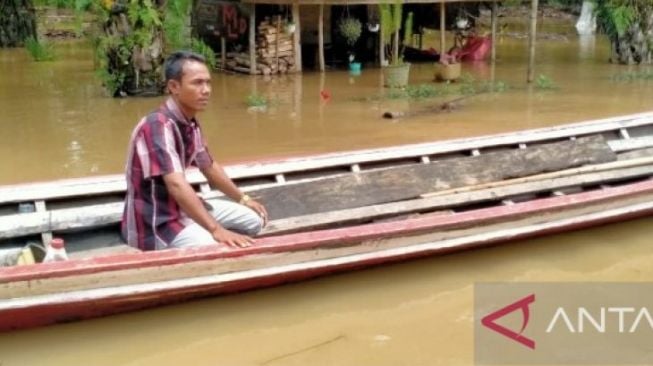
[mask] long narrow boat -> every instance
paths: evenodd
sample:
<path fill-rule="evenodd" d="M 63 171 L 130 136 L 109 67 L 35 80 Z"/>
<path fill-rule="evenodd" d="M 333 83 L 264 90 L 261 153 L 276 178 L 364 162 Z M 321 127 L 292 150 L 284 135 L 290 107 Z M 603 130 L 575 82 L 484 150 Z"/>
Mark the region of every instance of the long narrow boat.
<path fill-rule="evenodd" d="M 285 283 L 336 272 L 424 256 L 492 245 L 504 241 L 570 230 L 653 214 L 653 112 L 513 133 L 377 149 L 241 164 L 227 167 L 228 172 L 240 186 L 267 204 L 272 220 L 253 248 L 233 249 L 216 246 L 146 252 L 139 252 L 121 243 L 118 231 L 125 185 L 122 175 L 0 187 L 0 250 L 24 253 L 26 247 L 36 247 L 35 242 L 48 242 L 53 235 L 64 237 L 71 257 L 69 261 L 0 267 L 0 331 L 85 319 L 202 297 Z M 221 199 L 195 171 L 187 177 L 205 200 Z M 37 260 L 42 253 L 32 250 Z"/>

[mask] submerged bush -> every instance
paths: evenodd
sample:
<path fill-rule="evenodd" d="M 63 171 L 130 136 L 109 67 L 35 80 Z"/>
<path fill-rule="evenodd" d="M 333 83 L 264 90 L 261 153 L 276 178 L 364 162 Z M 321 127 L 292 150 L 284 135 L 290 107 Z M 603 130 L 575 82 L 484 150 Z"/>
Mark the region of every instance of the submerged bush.
<path fill-rule="evenodd" d="M 556 89 L 557 87 L 554 82 L 551 78 L 543 74 L 539 74 L 535 82 L 535 85 L 536 89 L 545 90 L 547 90 Z"/>
<path fill-rule="evenodd" d="M 268 103 L 268 102 L 267 98 L 259 94 L 253 93 L 254 94 L 249 94 L 246 99 L 246 104 L 247 102 L 248 107 L 254 107 L 258 108 L 267 107 Z"/>
<path fill-rule="evenodd" d="M 25 40 L 25 47 L 34 61 L 40 62 L 43 61 L 51 61 L 55 59 L 54 49 L 51 43 L 45 41 L 41 41 L 33 37 L 31 37 Z"/>

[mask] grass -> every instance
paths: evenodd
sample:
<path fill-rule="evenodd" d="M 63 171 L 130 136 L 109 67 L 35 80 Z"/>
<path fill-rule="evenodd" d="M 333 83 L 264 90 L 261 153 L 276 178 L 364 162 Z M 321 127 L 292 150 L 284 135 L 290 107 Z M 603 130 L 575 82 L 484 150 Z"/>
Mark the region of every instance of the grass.
<path fill-rule="evenodd" d="M 51 61 L 55 59 L 54 48 L 52 44 L 45 41 L 41 41 L 36 38 L 30 37 L 25 41 L 25 47 L 34 61 L 40 62 L 45 61 Z"/>
<path fill-rule="evenodd" d="M 643 71 L 636 71 L 638 72 L 632 71 L 619 73 L 612 76 L 612 81 L 619 82 L 631 82 L 643 80 L 644 81 L 653 80 L 653 70 L 645 70 Z"/>
<path fill-rule="evenodd" d="M 259 94 L 254 93 L 247 95 L 246 100 L 247 106 L 251 108 L 264 108 L 268 106 L 268 101 L 266 97 Z"/>
<path fill-rule="evenodd" d="M 49 6 L 59 8 L 70 8 L 70 9 L 74 8 L 75 4 L 75 0 L 35 0 L 34 3 L 35 6 Z"/>
<path fill-rule="evenodd" d="M 535 88 L 541 90 L 549 90 L 556 89 L 558 88 L 555 83 L 551 78 L 546 75 L 540 73 L 535 81 Z"/>
<path fill-rule="evenodd" d="M 356 98 L 353 100 L 365 102 L 385 100 L 392 100 L 405 99 L 415 101 L 425 100 L 444 96 L 457 95 L 471 95 L 483 93 L 501 93 L 511 88 L 505 81 L 479 81 L 469 74 L 464 74 L 457 83 L 450 83 L 440 84 L 426 83 L 414 85 L 409 85 L 402 89 L 392 88 L 382 94 Z"/>
<path fill-rule="evenodd" d="M 420 100 L 432 98 L 444 95 L 444 90 L 435 86 L 431 84 L 419 84 L 414 86 L 409 85 L 403 89 L 398 89 L 392 88 L 384 95 L 388 99 L 403 99 Z"/>

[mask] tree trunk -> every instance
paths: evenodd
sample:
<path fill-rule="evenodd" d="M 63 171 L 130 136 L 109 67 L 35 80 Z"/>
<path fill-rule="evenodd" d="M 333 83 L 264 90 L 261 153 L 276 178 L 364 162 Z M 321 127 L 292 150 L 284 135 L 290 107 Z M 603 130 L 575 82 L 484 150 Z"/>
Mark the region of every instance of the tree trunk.
<path fill-rule="evenodd" d="M 103 56 L 104 59 L 100 67 L 106 70 L 105 86 L 116 96 L 137 95 L 159 95 L 163 92 L 162 73 L 162 67 L 164 60 L 163 50 L 164 52 L 165 39 L 162 27 L 157 25 L 151 25 L 146 29 L 141 21 L 133 22 L 128 15 L 128 8 L 124 6 L 114 6 L 108 19 L 104 24 L 103 33 L 100 37 L 100 43 L 104 40 L 106 45 Z M 148 34 L 150 38 L 148 44 L 139 44 L 137 33 Z M 141 3 L 130 3 L 133 12 L 137 6 L 147 7 L 145 2 Z M 152 2 L 154 8 L 163 14 L 160 2 Z"/>
<path fill-rule="evenodd" d="M 23 46 L 25 39 L 37 36 L 36 19 L 35 11 L 32 0 L 2 0 L 0 3 L 0 47 L 16 47 Z"/>
<path fill-rule="evenodd" d="M 622 36 L 612 36 L 612 62 L 623 64 L 651 64 L 653 61 L 653 7 L 649 7 L 645 14 L 641 14 L 641 19 L 630 26 Z"/>

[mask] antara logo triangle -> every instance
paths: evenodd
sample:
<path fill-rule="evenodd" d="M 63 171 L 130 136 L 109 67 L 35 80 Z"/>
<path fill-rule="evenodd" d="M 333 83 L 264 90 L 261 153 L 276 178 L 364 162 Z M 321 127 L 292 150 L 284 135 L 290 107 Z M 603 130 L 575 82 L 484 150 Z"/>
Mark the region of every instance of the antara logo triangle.
<path fill-rule="evenodd" d="M 484 326 L 517 342 L 531 349 L 535 349 L 535 341 L 523 335 L 522 334 L 528 324 L 530 314 L 529 309 L 529 305 L 535 301 L 535 294 L 531 294 L 515 302 L 489 314 L 482 318 L 481 322 Z M 521 309 L 522 313 L 522 326 L 518 333 L 501 325 L 496 323 L 496 320 L 504 316 Z"/>

